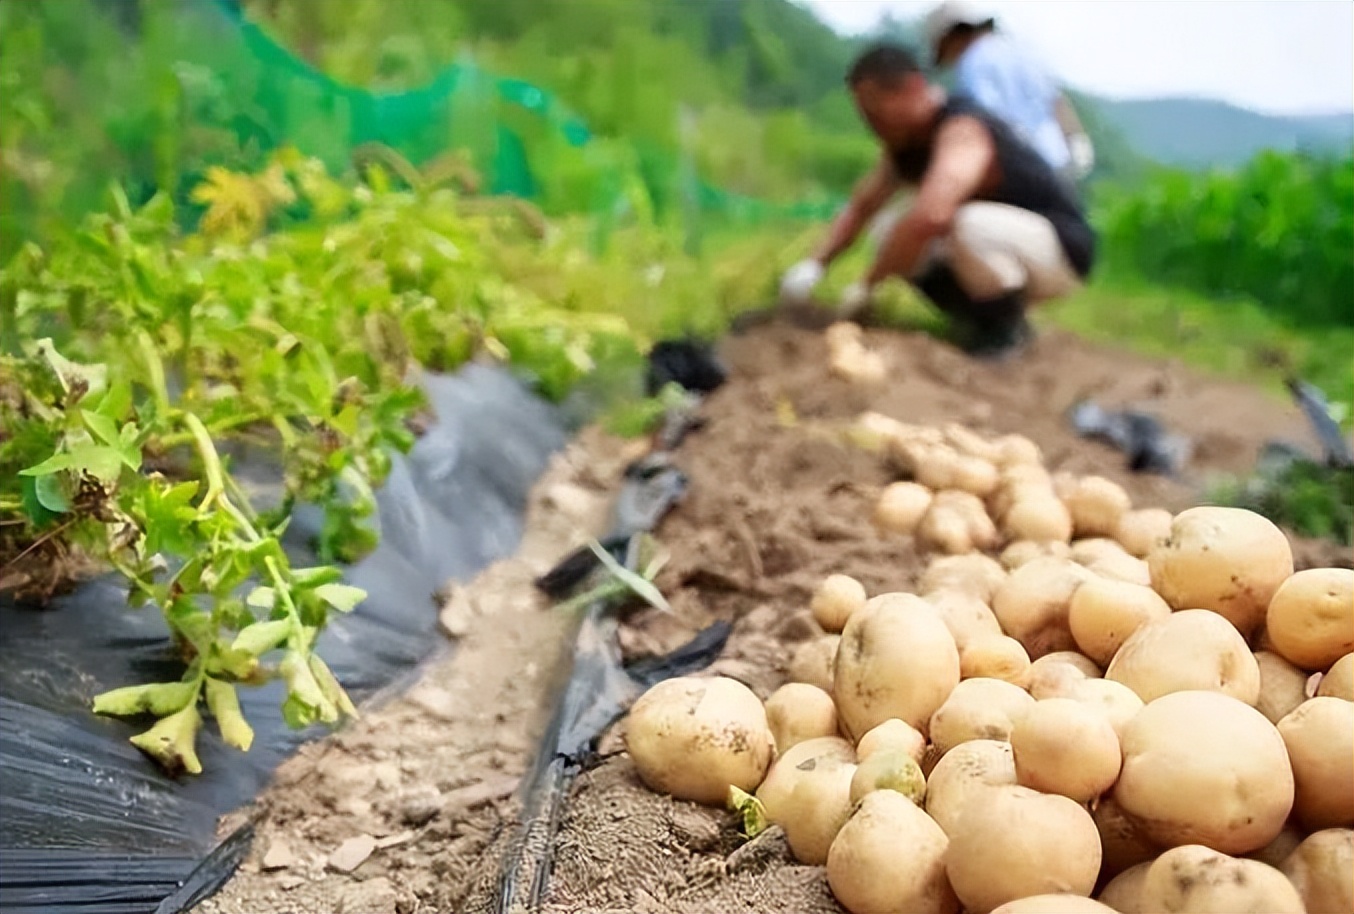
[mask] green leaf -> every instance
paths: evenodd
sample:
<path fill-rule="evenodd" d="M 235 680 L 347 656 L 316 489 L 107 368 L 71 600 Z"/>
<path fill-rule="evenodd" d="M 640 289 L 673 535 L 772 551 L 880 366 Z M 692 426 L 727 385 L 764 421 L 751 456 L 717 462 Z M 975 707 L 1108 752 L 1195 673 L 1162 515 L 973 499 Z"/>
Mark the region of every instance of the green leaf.
<path fill-rule="evenodd" d="M 20 470 L 19 475 L 24 476 L 39 476 L 48 475 L 75 467 L 79 462 L 78 457 L 69 452 L 58 452 L 40 463 Z"/>
<path fill-rule="evenodd" d="M 190 596 L 185 595 L 176 598 L 171 604 L 166 614 L 166 619 L 172 628 L 193 645 L 199 655 L 207 656 L 216 635 L 216 628 L 208 614 L 197 607 Z"/>
<path fill-rule="evenodd" d="M 160 718 L 178 711 L 195 698 L 197 687 L 195 682 L 176 682 L 131 686 L 114 689 L 96 696 L 93 703 L 93 713 L 118 716 L 130 716 L 149 712 Z"/>
<path fill-rule="evenodd" d="M 318 566 L 292 569 L 292 576 L 298 588 L 307 589 L 312 589 L 324 584 L 339 582 L 342 578 L 342 571 L 337 567 L 330 565 Z"/>
<path fill-rule="evenodd" d="M 655 608 L 668 613 L 674 612 L 671 607 L 658 589 L 648 580 L 621 565 L 595 540 L 590 540 L 589 547 L 611 574 L 626 584 L 635 594 Z"/>
<path fill-rule="evenodd" d="M 313 590 L 314 594 L 326 603 L 341 612 L 350 612 L 367 597 L 366 590 L 348 585 L 335 583 L 321 585 Z"/>
<path fill-rule="evenodd" d="M 234 685 L 209 677 L 205 682 L 206 700 L 213 716 L 216 720 L 222 737 L 227 744 L 244 751 L 248 751 L 252 744 L 254 733 L 242 714 Z"/>
<path fill-rule="evenodd" d="M 149 730 L 130 739 L 131 743 L 155 760 L 171 776 L 181 773 L 199 774 L 202 768 L 195 751 L 195 737 L 202 724 L 202 719 L 196 707 L 196 702 L 192 702 L 176 713 L 163 718 Z"/>
<path fill-rule="evenodd" d="M 116 422 L 107 416 L 88 410 L 81 410 L 81 415 L 85 424 L 95 436 L 106 444 L 116 448 L 121 443 Z"/>
<path fill-rule="evenodd" d="M 217 645 L 206 663 L 206 671 L 212 675 L 223 675 L 231 680 L 242 681 L 252 679 L 258 671 L 259 663 L 256 657 L 245 652 L 221 647 Z"/>
<path fill-rule="evenodd" d="M 329 419 L 329 424 L 336 430 L 350 438 L 356 435 L 360 413 L 359 407 L 355 404 L 349 404 L 337 414 Z"/>
<path fill-rule="evenodd" d="M 246 597 L 246 602 L 248 606 L 259 609 L 272 609 L 276 603 L 276 592 L 271 586 L 257 586 Z"/>
<path fill-rule="evenodd" d="M 344 689 L 325 662 L 317 655 L 312 653 L 309 658 L 311 670 L 322 691 L 338 708 L 344 715 L 354 718 L 361 716 Z"/>
<path fill-rule="evenodd" d="M 256 657 L 268 652 L 283 643 L 291 632 L 293 623 L 287 619 L 253 623 L 239 632 L 231 645 L 231 650 L 241 651 Z"/>
<path fill-rule="evenodd" d="M 37 340 L 36 347 L 58 378 L 65 392 L 70 393 L 74 390 L 83 389 L 85 395 L 101 392 L 106 386 L 106 367 L 102 365 L 82 365 L 66 359 L 57 352 L 50 337 Z"/>
<path fill-rule="evenodd" d="M 731 784 L 727 802 L 730 809 L 738 813 L 740 818 L 740 831 L 748 839 L 754 838 L 766 829 L 770 823 L 763 804 L 754 796 Z"/>
<path fill-rule="evenodd" d="M 99 400 L 97 407 L 97 412 L 114 420 L 121 420 L 131 410 L 133 403 L 132 391 L 130 385 L 124 380 L 120 379 L 112 383 L 104 394 Z"/>
<path fill-rule="evenodd" d="M 49 511 L 60 514 L 68 512 L 71 508 L 71 503 L 62 480 L 58 475 L 52 474 L 36 477 L 33 481 L 35 496 L 41 505 Z"/>
<path fill-rule="evenodd" d="M 56 478 L 48 476 L 34 477 L 22 477 L 21 503 L 25 515 L 34 526 L 40 529 L 53 522 L 60 515 L 44 505 L 42 496 L 38 493 L 38 481 Z"/>
<path fill-rule="evenodd" d="M 296 728 L 307 726 L 316 722 L 335 723 L 339 716 L 337 706 L 326 696 L 316 680 L 304 656 L 298 650 L 289 650 L 278 669 L 288 687 L 289 695 L 283 706 L 283 714 L 289 725 Z"/>

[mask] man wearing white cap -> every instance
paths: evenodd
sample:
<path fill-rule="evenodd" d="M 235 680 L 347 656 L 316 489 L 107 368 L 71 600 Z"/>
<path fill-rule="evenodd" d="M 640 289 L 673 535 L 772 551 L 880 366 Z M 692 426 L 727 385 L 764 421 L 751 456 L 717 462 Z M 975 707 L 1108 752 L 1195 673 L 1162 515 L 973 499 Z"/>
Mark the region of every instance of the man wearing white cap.
<path fill-rule="evenodd" d="M 1042 67 L 1011 40 L 996 31 L 995 17 L 978 5 L 964 0 L 947 0 L 930 11 L 924 23 L 925 38 L 936 67 L 954 70 L 954 93 L 967 96 L 1011 125 L 1055 170 L 1074 183 L 1088 176 L 1095 163 L 1093 147 L 1068 99 Z"/>

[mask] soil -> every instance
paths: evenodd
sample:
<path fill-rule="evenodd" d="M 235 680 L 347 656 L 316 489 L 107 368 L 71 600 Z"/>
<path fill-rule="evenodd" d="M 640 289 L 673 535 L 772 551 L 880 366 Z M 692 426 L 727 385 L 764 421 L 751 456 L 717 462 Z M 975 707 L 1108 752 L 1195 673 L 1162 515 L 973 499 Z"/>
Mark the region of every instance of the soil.
<path fill-rule="evenodd" d="M 855 387 L 829 376 L 820 334 L 775 324 L 725 342 L 730 379 L 701 409 L 709 424 L 683 445 L 677 459 L 692 481 L 689 494 L 657 531 L 671 558 L 657 582 L 676 612 L 642 611 L 628 617 L 619 637 L 627 658 L 667 652 L 718 618 L 734 622 L 733 635 L 711 670 L 740 679 L 764 697 L 781 684 L 794 648 L 821 633 L 806 607 L 813 588 L 828 572 L 850 573 L 874 593 L 911 588 L 928 560 L 908 538 L 883 538 L 868 522 L 876 493 L 894 477 L 880 459 L 844 443 L 840 425 L 868 409 L 916 423 L 961 422 L 983 433 L 1022 433 L 1040 445 L 1051 468 L 1106 475 L 1124 485 L 1138 506 L 1185 507 L 1198 502 L 1207 473 L 1246 471 L 1268 439 L 1312 443 L 1298 410 L 1248 388 L 1049 333 L 1024 358 L 1004 366 L 977 365 L 930 337 L 870 330 L 866 341 L 890 362 L 890 381 L 876 389 Z M 248 813 L 261 816 L 253 853 L 223 891 L 197 908 L 205 914 L 478 912 L 493 910 L 491 891 L 502 835 L 518 810 L 515 793 L 567 670 L 569 626 L 531 586 L 532 578 L 607 522 L 608 499 L 637 448 L 591 430 L 558 456 L 532 496 L 526 536 L 517 555 L 455 589 L 443 613 L 444 628 L 458 640 L 454 654 L 430 665 L 409 691 L 287 762 L 254 807 L 222 823 L 223 834 Z M 619 725 L 601 738 L 602 763 L 576 779 L 557 839 L 546 912 L 776 912 L 808 914 L 837 911 L 821 869 L 794 863 L 777 828 L 740 847 L 729 814 L 653 794 L 640 785 L 622 747 Z M 1197 442 L 1189 483 L 1128 473 L 1122 453 L 1078 438 L 1065 423 L 1064 410 L 1088 394 L 1104 405 L 1144 407 Z M 1298 567 L 1352 564 L 1349 550 L 1331 543 L 1293 540 Z"/>

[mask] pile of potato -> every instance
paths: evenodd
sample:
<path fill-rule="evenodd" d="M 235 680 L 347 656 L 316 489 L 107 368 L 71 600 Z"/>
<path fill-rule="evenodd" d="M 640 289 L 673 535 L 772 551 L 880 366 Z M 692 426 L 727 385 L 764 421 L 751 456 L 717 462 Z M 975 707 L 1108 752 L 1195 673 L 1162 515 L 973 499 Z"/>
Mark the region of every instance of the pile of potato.
<path fill-rule="evenodd" d="M 723 677 L 688 677 L 657 684 L 634 705 L 626 724 L 626 744 L 642 780 L 653 789 L 714 806 L 729 802 L 731 786 L 753 793 L 804 864 L 824 865 L 831 891 L 851 914 L 1033 912 L 1352 912 L 1354 900 L 1354 570 L 1318 569 L 1294 573 L 1290 543 L 1268 519 L 1240 509 L 1133 510 L 1126 492 L 1106 479 L 1049 476 L 1033 443 L 1015 436 L 987 441 L 962 428 L 918 429 L 868 415 L 862 432 L 912 477 L 883 491 L 874 520 L 885 535 L 907 534 L 938 552 L 912 593 L 870 594 L 844 574 L 822 580 L 810 609 L 825 633 L 797 650 L 785 685 L 763 701 L 742 683 Z"/>

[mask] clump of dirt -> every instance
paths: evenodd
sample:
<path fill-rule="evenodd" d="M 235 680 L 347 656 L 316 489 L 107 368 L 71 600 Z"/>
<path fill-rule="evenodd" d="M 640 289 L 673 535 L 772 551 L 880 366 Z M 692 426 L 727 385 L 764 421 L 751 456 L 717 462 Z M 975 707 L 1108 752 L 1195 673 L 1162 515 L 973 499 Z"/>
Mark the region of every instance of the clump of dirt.
<path fill-rule="evenodd" d="M 869 331 L 866 342 L 890 363 L 891 378 L 877 389 L 857 387 L 829 376 L 821 334 L 773 325 L 724 345 L 731 379 L 703 405 L 707 426 L 684 444 L 676 460 L 690 477 L 690 493 L 657 531 L 671 558 L 657 582 L 676 612 L 636 611 L 620 630 L 626 658 L 666 653 L 718 618 L 733 621 L 733 634 L 711 670 L 741 680 L 764 698 L 782 683 L 795 648 L 821 633 L 807 608 L 813 588 L 830 572 L 850 573 L 872 593 L 913 588 L 927 560 L 908 537 L 882 537 L 869 522 L 877 492 L 894 478 L 882 460 L 845 443 L 840 426 L 868 409 L 914 423 L 959 422 L 985 433 L 1019 432 L 1039 444 L 1051 469 L 1107 475 L 1125 487 L 1139 506 L 1187 507 L 1201 498 L 1197 483 L 1211 472 L 1244 472 L 1269 438 L 1310 441 L 1298 411 L 1244 386 L 1204 379 L 1178 367 L 1099 349 L 1062 334 L 1047 334 L 1029 356 L 1005 365 L 979 365 L 926 336 Z M 557 461 L 534 494 L 522 551 L 456 592 L 445 614 L 447 628 L 461 639 L 454 656 L 431 667 L 407 694 L 287 763 L 256 806 L 264 816 L 252 858 L 220 895 L 199 907 L 210 914 L 278 914 L 285 912 L 491 912 L 502 837 L 518 811 L 515 792 L 560 686 L 569 627 L 533 590 L 531 578 L 604 525 L 606 502 L 630 456 L 618 442 L 590 432 Z M 544 912 L 821 913 L 840 911 L 828 892 L 823 868 L 796 864 L 777 829 L 741 845 L 730 814 L 654 794 L 640 784 L 622 746 L 623 722 L 604 735 L 599 750 L 605 761 L 576 780 L 560 825 Z M 1197 441 L 1191 479 L 1182 482 L 1130 473 L 1117 450 L 1078 438 L 1064 420 L 1065 409 L 1087 394 L 1105 405 L 1144 408 Z M 1294 541 L 1299 566 L 1350 564 L 1349 552 L 1333 543 Z"/>

